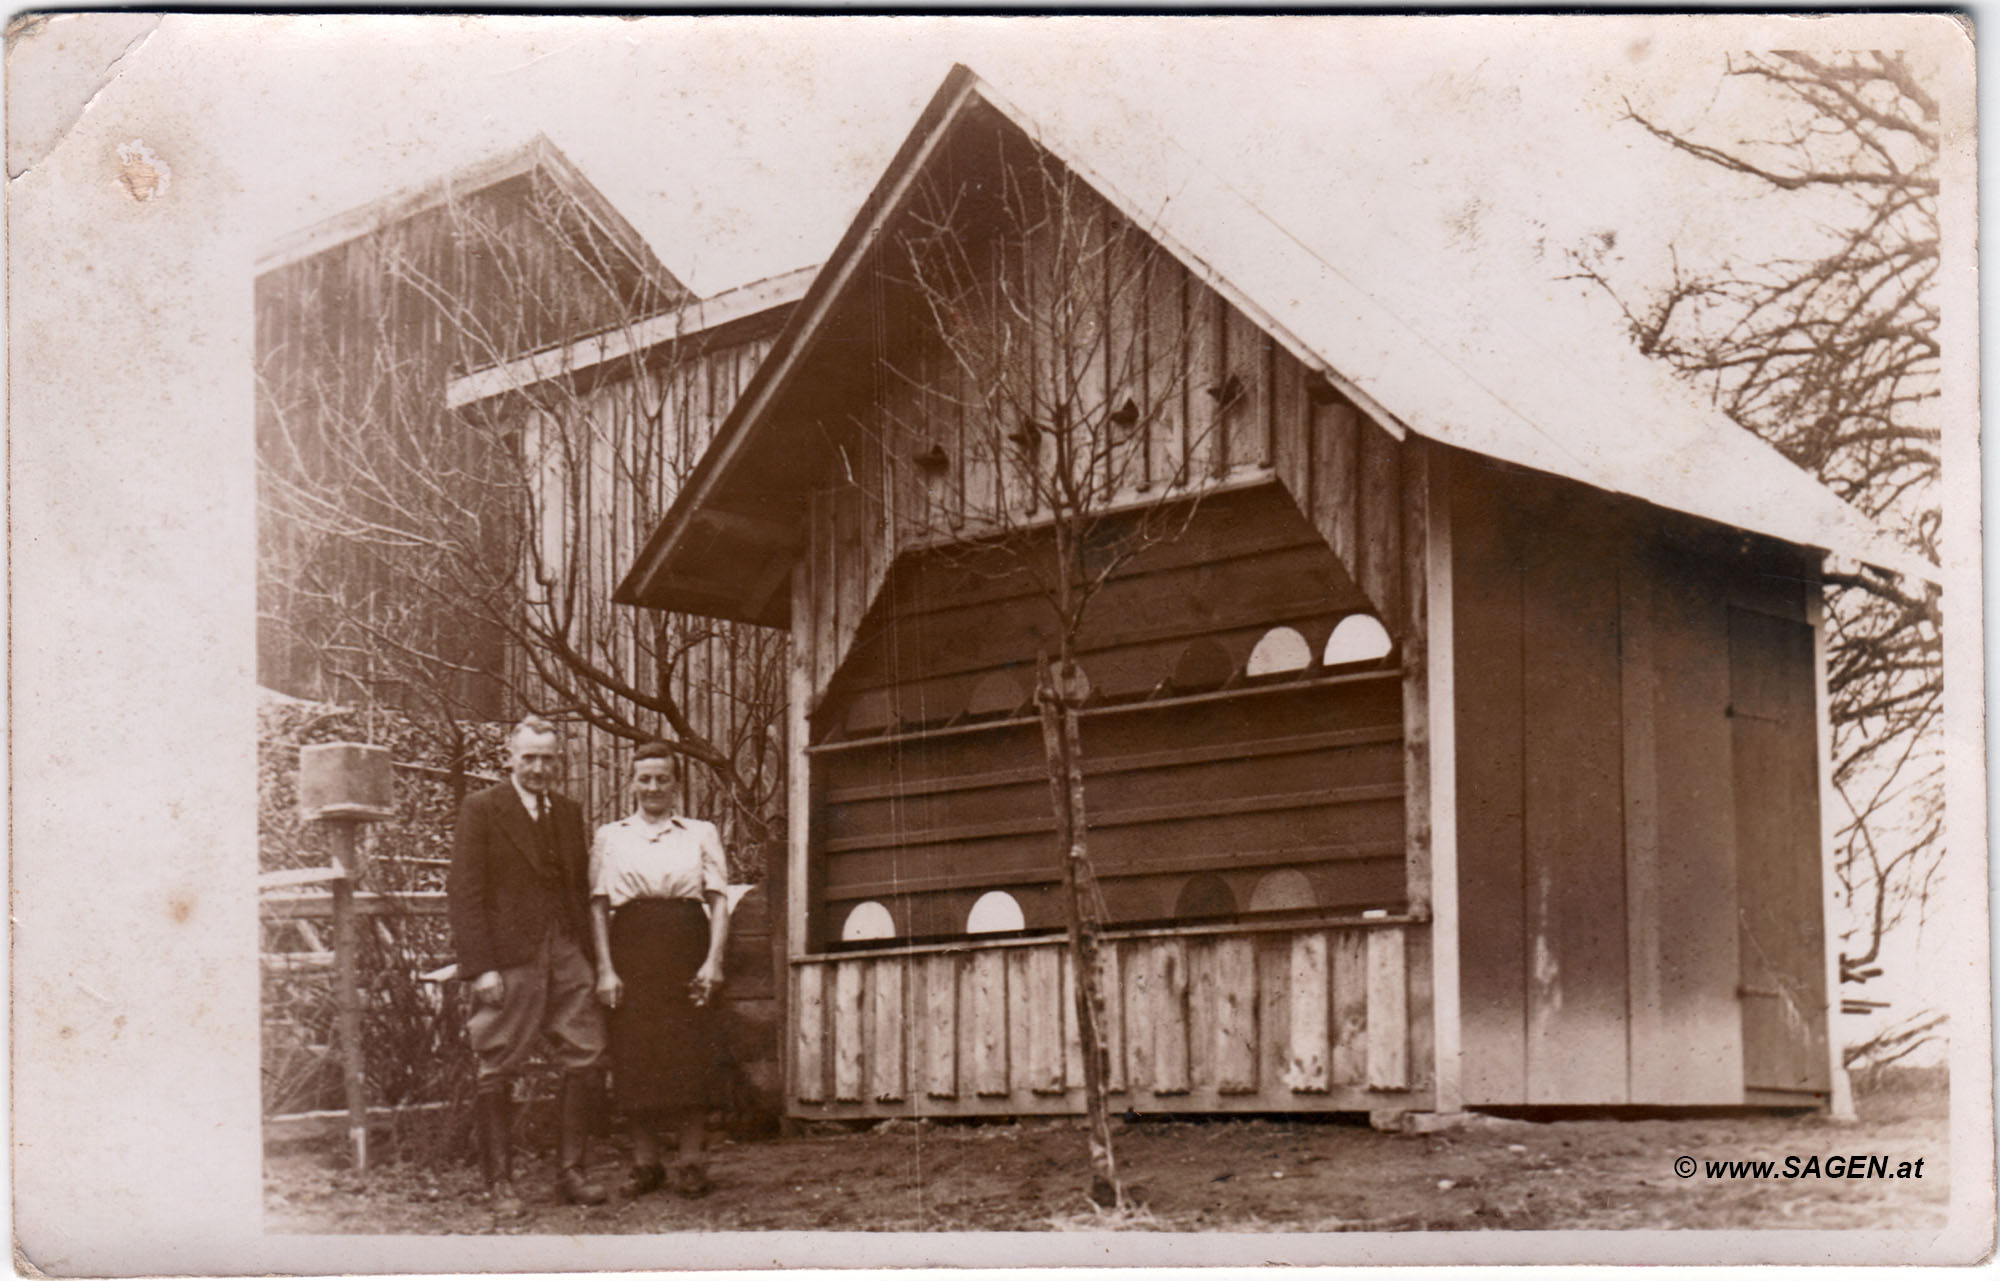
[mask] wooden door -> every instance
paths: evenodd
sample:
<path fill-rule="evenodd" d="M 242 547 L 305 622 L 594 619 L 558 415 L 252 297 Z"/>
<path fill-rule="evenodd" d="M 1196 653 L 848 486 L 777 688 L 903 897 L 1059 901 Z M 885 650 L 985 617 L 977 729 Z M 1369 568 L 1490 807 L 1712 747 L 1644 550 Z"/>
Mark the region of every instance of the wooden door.
<path fill-rule="evenodd" d="M 1824 1091 L 1828 1084 L 1828 1066 L 1818 770 L 1812 627 L 1802 622 L 1740 609 L 1730 609 L 1730 714 L 1739 893 L 1740 984 L 1746 1090 Z"/>

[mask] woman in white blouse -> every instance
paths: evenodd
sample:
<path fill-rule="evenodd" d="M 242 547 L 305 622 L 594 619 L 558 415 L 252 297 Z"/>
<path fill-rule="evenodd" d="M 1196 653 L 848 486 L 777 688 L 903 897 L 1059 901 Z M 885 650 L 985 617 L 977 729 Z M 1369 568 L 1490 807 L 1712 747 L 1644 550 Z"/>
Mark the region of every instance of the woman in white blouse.
<path fill-rule="evenodd" d="M 657 1135 L 662 1127 L 678 1128 L 679 1150 L 673 1185 L 682 1196 L 704 1196 L 710 1187 L 703 1160 L 712 1058 L 714 998 L 722 985 L 727 926 L 726 861 L 716 826 L 671 813 L 678 772 L 672 747 L 657 741 L 638 748 L 634 755 L 633 788 L 639 807 L 633 815 L 597 828 L 590 857 L 591 905 L 599 1000 L 608 1008 L 614 1100 L 626 1116 L 633 1143 L 633 1169 L 623 1191 L 628 1198 L 656 1190 L 667 1182 Z"/>

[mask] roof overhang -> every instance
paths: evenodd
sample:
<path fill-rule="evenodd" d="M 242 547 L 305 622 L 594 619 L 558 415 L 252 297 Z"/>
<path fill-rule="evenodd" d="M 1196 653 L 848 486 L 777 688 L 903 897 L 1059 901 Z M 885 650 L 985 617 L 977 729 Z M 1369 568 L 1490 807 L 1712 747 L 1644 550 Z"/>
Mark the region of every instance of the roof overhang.
<path fill-rule="evenodd" d="M 806 473 L 803 468 L 791 468 L 796 484 L 756 490 L 743 483 L 747 459 L 757 450 L 785 448 L 769 429 L 774 407 L 812 351 L 832 311 L 859 274 L 885 225 L 909 196 L 918 174 L 954 119 L 974 99 L 976 79 L 965 67 L 954 67 L 923 112 L 826 263 L 815 276 L 773 346 L 718 429 L 707 450 L 614 593 L 617 602 L 779 626 L 790 623 L 790 593 L 775 588 L 789 581 L 789 567 L 803 545 Z M 815 442 L 793 442 L 809 449 Z"/>
<path fill-rule="evenodd" d="M 793 467 L 796 485 L 730 495 L 752 456 L 762 450 L 810 448 L 817 442 L 779 441 L 771 423 L 772 412 L 810 357 L 829 320 L 854 285 L 891 222 L 904 207 L 926 165 L 956 123 L 975 103 L 995 112 L 1040 145 L 1047 146 L 1036 123 L 965 66 L 953 67 L 890 163 L 723 424 L 689 480 L 614 593 L 616 602 L 785 626 L 789 619 L 789 600 L 751 599 L 765 580 L 749 560 L 733 560 L 727 565 L 747 586 L 724 610 L 715 609 L 716 573 L 703 563 L 723 546 L 711 537 L 714 525 L 752 514 L 802 516 L 807 471 Z M 1107 181 L 1067 153 L 1057 156 L 1129 219 L 1153 233 L 1167 251 L 1399 439 L 1405 426 L 1292 335 L 1282 324 L 1186 245 L 1178 242 Z M 794 557 L 803 544 L 803 529 L 795 527 L 788 537 L 726 547 L 738 556 Z"/>
<path fill-rule="evenodd" d="M 796 304 L 819 268 L 808 267 L 691 301 L 667 311 L 504 362 L 478 368 L 452 379 L 446 386 L 446 405 L 453 410 L 559 378 L 589 378 L 634 359 L 646 360 L 655 353 L 687 347 L 711 348 L 745 329 L 777 325 L 771 314 Z"/>
<path fill-rule="evenodd" d="M 1512 464 L 1558 475 L 1658 506 L 1905 574 L 1934 580 L 1939 573 L 1757 438 L 1719 413 L 1665 390 L 1658 370 L 1644 386 L 1583 387 L 1570 375 L 1527 406 L 1480 365 L 1356 281 L 1329 250 L 1280 225 L 1231 185 L 1183 153 L 1120 158 L 1099 130 L 1086 145 L 1065 145 L 968 69 L 957 65 L 924 110 L 614 595 L 619 602 L 782 626 L 789 620 L 789 595 L 777 589 L 802 546 L 814 441 L 789 439 L 776 413 L 951 127 L 976 104 L 991 109 L 1049 152 L 1189 270 L 1394 437 L 1415 434 Z M 745 519 L 764 525 L 761 535 L 741 535 Z M 1627 424 L 1635 430 L 1607 436 L 1608 423 Z"/>

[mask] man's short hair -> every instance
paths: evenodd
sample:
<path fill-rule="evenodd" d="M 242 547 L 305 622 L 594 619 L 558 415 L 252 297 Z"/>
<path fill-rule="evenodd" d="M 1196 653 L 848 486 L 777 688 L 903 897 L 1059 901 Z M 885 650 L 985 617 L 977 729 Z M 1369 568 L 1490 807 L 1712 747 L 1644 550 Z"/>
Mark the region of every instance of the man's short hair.
<path fill-rule="evenodd" d="M 560 738 L 560 728 L 553 722 L 538 715 L 529 715 L 522 718 L 511 731 L 507 741 L 510 747 L 516 744 L 524 734 L 545 735 L 554 735 Z"/>

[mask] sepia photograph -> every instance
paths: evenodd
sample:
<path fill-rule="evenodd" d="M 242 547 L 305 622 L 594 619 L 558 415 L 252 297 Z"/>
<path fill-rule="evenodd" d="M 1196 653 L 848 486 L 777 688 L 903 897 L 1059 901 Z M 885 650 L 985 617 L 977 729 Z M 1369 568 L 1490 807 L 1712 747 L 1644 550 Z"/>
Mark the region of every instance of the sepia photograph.
<path fill-rule="evenodd" d="M 8 30 L 9 500 L 14 1209 L 17 1258 L 50 1275 L 1291 1263 L 1972 1263 L 1992 1254 L 1996 1219 L 1981 604 L 1976 122 L 1971 21 L 1951 16 L 654 17 L 98 13 L 15 17 Z"/>

